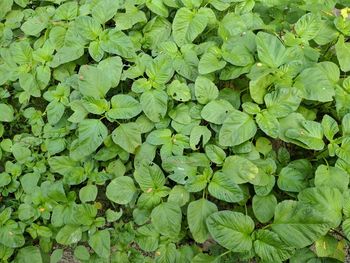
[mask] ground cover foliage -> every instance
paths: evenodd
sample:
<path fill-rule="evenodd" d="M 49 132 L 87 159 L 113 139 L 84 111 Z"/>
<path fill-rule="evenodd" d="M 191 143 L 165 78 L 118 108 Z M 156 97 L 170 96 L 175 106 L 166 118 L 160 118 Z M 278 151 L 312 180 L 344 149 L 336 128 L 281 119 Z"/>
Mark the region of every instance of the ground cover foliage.
<path fill-rule="evenodd" d="M 83 262 L 284 262 L 343 262 L 350 237 L 350 192 L 348 188 L 350 168 L 350 68 L 350 37 L 349 1 L 317 0 L 308 1 L 266 0 L 46 0 L 0 0 L 0 258 L 2 262 L 59 262 L 65 249 L 71 250 L 76 260 Z"/>

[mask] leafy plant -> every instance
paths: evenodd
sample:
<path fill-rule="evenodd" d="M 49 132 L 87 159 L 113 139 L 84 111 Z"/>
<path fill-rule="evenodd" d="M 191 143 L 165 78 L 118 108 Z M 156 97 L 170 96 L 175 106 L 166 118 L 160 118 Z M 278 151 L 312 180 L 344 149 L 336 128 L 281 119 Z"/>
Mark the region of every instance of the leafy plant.
<path fill-rule="evenodd" d="M 350 159 L 350 2 L 346 0 L 286 1 L 282 0 L 0 0 L 0 258 L 2 262 L 60 262 L 67 249 L 81 262 L 285 262 L 344 262 L 350 237 L 350 193 L 349 189 Z"/>

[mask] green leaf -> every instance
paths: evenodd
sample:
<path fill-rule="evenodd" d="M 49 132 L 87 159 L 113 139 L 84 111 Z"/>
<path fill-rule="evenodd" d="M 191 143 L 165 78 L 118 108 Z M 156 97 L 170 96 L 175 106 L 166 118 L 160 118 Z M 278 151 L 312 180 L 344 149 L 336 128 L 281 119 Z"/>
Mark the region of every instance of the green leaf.
<path fill-rule="evenodd" d="M 140 163 L 140 165 L 135 169 L 134 176 L 134 177 L 136 181 L 139 185 L 142 191 L 147 192 L 157 191 L 158 190 L 164 186 L 165 182 L 165 177 L 162 171 L 159 166 L 153 163 L 145 161 L 144 161 Z"/>
<path fill-rule="evenodd" d="M 191 98 L 191 92 L 188 86 L 184 83 L 179 82 L 178 80 L 174 80 L 171 84 L 168 85 L 167 90 L 167 94 L 177 101 L 184 102 L 189 101 Z"/>
<path fill-rule="evenodd" d="M 59 6 L 56 10 L 54 17 L 55 20 L 72 20 L 77 16 L 78 12 L 78 3 L 76 2 L 68 2 Z"/>
<path fill-rule="evenodd" d="M 242 184 L 248 182 L 253 182 L 256 177 L 257 177 L 259 172 L 259 168 L 250 161 L 247 159 L 236 155 L 234 156 L 230 156 L 226 158 L 223 167 L 222 171 L 227 176 L 232 178 L 236 184 Z"/>
<path fill-rule="evenodd" d="M 265 196 L 261 196 L 255 195 L 252 200 L 252 206 L 255 217 L 262 223 L 266 223 L 270 221 L 273 217 L 275 209 L 277 205 L 277 201 L 276 197 L 272 194 L 270 194 Z"/>
<path fill-rule="evenodd" d="M 245 197 L 245 193 L 241 187 L 235 182 L 234 178 L 231 177 L 224 173 L 220 172 L 216 172 L 213 177 L 209 184 L 208 189 L 210 195 L 220 200 L 231 203 L 234 203 L 242 201 Z"/>
<path fill-rule="evenodd" d="M 222 48 L 222 55 L 225 60 L 230 63 L 236 66 L 241 66 L 241 67 L 249 65 L 254 63 L 254 58 L 252 53 L 248 46 L 247 46 L 245 41 L 246 40 L 241 37 L 236 37 L 238 38 L 232 38 L 227 41 L 224 42 Z"/>
<path fill-rule="evenodd" d="M 213 203 L 205 199 L 198 199 L 200 200 L 193 201 L 188 205 L 187 214 L 187 219 L 190 230 L 195 241 L 199 243 L 202 243 L 208 239 L 209 234 L 206 223 L 206 219 L 213 213 L 218 211 L 217 206 Z"/>
<path fill-rule="evenodd" d="M 252 246 L 252 240 L 251 236 L 250 236 L 254 229 L 254 222 L 250 217 L 238 212 L 226 211 L 220 211 L 210 215 L 206 221 L 208 229 L 212 237 L 222 246 L 226 248 L 235 252 L 242 252 L 251 250 Z"/>
<path fill-rule="evenodd" d="M 299 19 L 295 25 L 295 30 L 298 36 L 302 38 L 303 40 L 307 41 L 312 39 L 316 37 L 321 28 L 321 20 L 319 16 L 315 14 L 311 13 L 308 13 L 303 16 Z"/>
<path fill-rule="evenodd" d="M 256 124 L 252 118 L 247 114 L 243 112 L 233 109 L 225 120 L 220 130 L 219 135 L 219 143 L 224 146 L 233 146 L 238 145 L 252 138 L 255 134 L 257 130 Z"/>
<path fill-rule="evenodd" d="M 267 135 L 273 138 L 277 138 L 279 134 L 279 123 L 275 116 L 271 114 L 267 111 L 261 111 L 263 112 L 257 114 L 256 117 L 256 122 L 261 130 Z"/>
<path fill-rule="evenodd" d="M 38 247 L 31 246 L 27 246 L 27 247 L 22 248 L 19 250 L 15 260 L 15 262 L 20 263 L 25 263 L 36 262 L 41 263 L 43 262 L 42 257 L 40 251 Z"/>
<path fill-rule="evenodd" d="M 315 186 L 318 187 L 324 186 L 333 187 L 338 189 L 342 192 L 343 192 L 348 189 L 349 181 L 349 175 L 343 170 L 337 167 L 328 166 L 324 165 L 319 165 L 315 173 Z"/>
<path fill-rule="evenodd" d="M 154 130 L 150 133 L 149 134 L 146 139 L 147 142 L 153 145 L 162 145 L 167 143 L 171 141 L 172 135 L 172 133 L 170 129 L 156 129 L 158 130 Z"/>
<path fill-rule="evenodd" d="M 168 97 L 167 95 L 164 91 L 152 90 L 151 91 L 147 91 L 142 94 L 140 98 L 140 101 L 142 109 L 145 114 L 151 121 L 156 122 L 160 122 L 162 118 L 164 118 L 167 112 L 167 105 Z"/>
<path fill-rule="evenodd" d="M 215 100 L 218 96 L 219 92 L 215 84 L 205 77 L 200 76 L 196 79 L 195 84 L 195 95 L 198 102 L 202 104 L 206 104 L 211 101 Z"/>
<path fill-rule="evenodd" d="M 224 161 L 226 157 L 226 153 L 219 147 L 217 145 L 211 144 L 207 144 L 205 147 L 205 152 L 208 158 L 214 163 L 218 164 L 222 164 Z"/>
<path fill-rule="evenodd" d="M 300 160 L 295 160 L 291 162 L 285 167 L 281 169 L 278 179 L 277 183 L 279 188 L 284 191 L 299 192 L 309 186 L 308 178 L 312 176 L 312 165 L 308 160 L 304 159 L 298 159 Z"/>
<path fill-rule="evenodd" d="M 121 31 L 117 29 L 107 29 L 100 37 L 100 44 L 102 49 L 106 52 L 113 54 L 119 55 L 125 58 L 132 58 L 136 56 L 135 52 L 135 48 L 132 41 L 131 42 L 131 38 Z"/>
<path fill-rule="evenodd" d="M 345 72 L 346 72 L 350 71 L 350 44 L 345 42 L 344 37 L 343 35 L 340 35 L 338 39 L 338 41 L 335 46 L 336 55 L 338 59 L 340 66 L 341 70 Z"/>
<path fill-rule="evenodd" d="M 124 95 L 120 94 L 112 97 L 111 102 L 112 108 L 107 112 L 107 116 L 112 119 L 130 119 L 136 116 L 141 113 L 142 109 L 140 104 L 137 100 L 132 97 L 128 95 Z"/>
<path fill-rule="evenodd" d="M 92 235 L 90 237 L 88 242 L 91 248 L 95 251 L 98 256 L 104 258 L 108 258 L 110 255 L 110 234 L 108 230 L 106 229 L 104 230 L 102 230 L 98 231 Z"/>
<path fill-rule="evenodd" d="M 265 262 L 282 262 L 286 260 L 292 256 L 294 252 L 293 248 L 287 246 L 278 236 L 278 235 L 273 232 L 266 230 L 258 230 L 255 234 L 254 249 L 257 255 Z"/>
<path fill-rule="evenodd" d="M 259 58 L 261 62 L 266 64 L 268 66 L 274 68 L 276 68 L 280 66 L 284 63 L 286 55 L 286 50 L 284 46 L 281 42 L 277 37 L 267 33 L 263 32 L 259 32 L 257 35 L 256 40 L 258 55 Z"/>
<path fill-rule="evenodd" d="M 122 60 L 118 57 L 114 57 L 103 61 L 97 67 L 86 65 L 82 66 L 79 71 L 79 82 L 78 80 L 79 87 L 79 91 L 85 96 L 96 98 L 104 98 L 107 93 L 111 87 L 118 85 L 121 73 L 122 65 Z M 111 66 L 113 68 L 107 68 Z"/>
<path fill-rule="evenodd" d="M 47 113 L 48 122 L 52 125 L 54 125 L 59 122 L 63 115 L 65 110 L 65 106 L 61 103 L 57 101 L 53 101 L 49 103 L 46 109 Z"/>
<path fill-rule="evenodd" d="M 151 219 L 152 223 L 157 231 L 161 234 L 170 237 L 175 237 L 179 234 L 181 227 L 182 215 L 180 207 L 177 204 L 166 202 L 159 205 L 153 209 L 151 215 Z"/>
<path fill-rule="evenodd" d="M 124 123 L 126 124 L 121 124 L 112 132 L 112 136 L 113 142 L 120 146 L 122 148 L 126 151 L 130 153 L 134 153 L 137 147 L 141 145 L 142 141 L 141 140 L 141 133 L 140 133 L 138 125 L 135 123 Z"/>
<path fill-rule="evenodd" d="M 20 227 L 16 222 L 12 220 L 8 220 L 7 222 L 0 227 L 0 243 L 10 248 L 16 248 L 21 247 L 25 244 L 25 240 L 23 234 L 23 232 Z"/>
<path fill-rule="evenodd" d="M 164 4 L 162 0 L 150 0 L 146 2 L 146 5 L 151 11 L 160 16 L 167 17 L 169 13 L 167 8 Z"/>
<path fill-rule="evenodd" d="M 102 28 L 100 24 L 93 18 L 89 16 L 79 16 L 75 21 L 75 25 L 78 33 L 84 38 L 88 40 L 95 40 L 102 32 Z"/>
<path fill-rule="evenodd" d="M 204 9 L 200 9 L 197 11 L 192 11 L 189 9 L 184 7 L 177 10 L 175 17 L 172 25 L 173 37 L 177 45 L 180 47 L 185 44 L 191 43 L 195 40 L 197 36 L 203 32 L 206 27 L 208 22 L 208 18 L 205 13 L 206 12 L 200 11 Z"/>
<path fill-rule="evenodd" d="M 322 211 L 322 215 L 327 221 L 329 225 L 334 228 L 338 226 L 341 222 L 342 217 L 343 197 L 341 192 L 337 189 L 323 186 L 324 187 L 317 187 L 304 189 L 303 191 L 299 193 L 298 198 L 300 202 L 305 203 L 305 205 L 310 206 L 314 209 L 318 211 Z"/>
<path fill-rule="evenodd" d="M 325 137 L 330 141 L 332 141 L 335 135 L 339 132 L 339 128 L 337 123 L 333 118 L 328 115 L 324 115 L 322 121 L 323 122 L 321 122 Z"/>
<path fill-rule="evenodd" d="M 299 106 L 301 102 L 301 95 L 299 91 L 297 89 L 293 88 L 279 88 L 272 92 L 267 94 L 264 98 L 264 99 L 267 109 L 268 112 L 275 117 L 278 118 L 284 117 L 293 112 L 296 111 Z"/>
<path fill-rule="evenodd" d="M 63 249 L 55 249 L 51 254 L 50 259 L 50 263 L 56 263 L 60 262 L 61 258 L 62 260 L 63 253 Z"/>
<path fill-rule="evenodd" d="M 78 245 L 80 246 L 77 246 L 74 250 L 74 257 L 75 257 L 80 260 L 89 260 L 90 258 L 90 254 L 87 248 L 85 247 L 87 246 Z"/>
<path fill-rule="evenodd" d="M 272 229 L 287 245 L 298 248 L 302 248 L 311 244 L 319 238 L 327 233 L 330 227 L 328 224 L 327 219 L 322 215 L 322 211 L 318 211 L 310 205 L 297 204 L 299 203 L 295 201 L 287 200 L 278 204 L 275 210 L 275 215 L 273 224 L 271 226 Z"/>
<path fill-rule="evenodd" d="M 159 235 L 152 225 L 153 224 L 147 224 L 137 229 L 136 237 L 136 241 L 139 246 L 145 251 L 150 252 L 154 251 L 158 248 L 159 244 Z"/>
<path fill-rule="evenodd" d="M 332 101 L 335 94 L 334 88 L 339 78 L 340 73 L 337 65 L 331 62 L 325 61 L 326 62 L 321 62 L 311 67 L 309 67 L 303 70 L 296 79 L 294 86 L 300 90 L 304 99 L 312 100 L 321 102 L 325 102 Z"/>
<path fill-rule="evenodd" d="M 217 100 L 213 100 L 204 106 L 201 112 L 201 117 L 205 120 L 212 123 L 217 124 L 223 124 L 225 120 L 232 110 L 234 109 L 232 105 L 227 100 L 219 99 Z"/>
<path fill-rule="evenodd" d="M 47 27 L 47 22 L 46 18 L 40 16 L 35 16 L 31 18 L 30 18 L 25 22 L 22 24 L 21 29 L 26 35 L 35 36 L 37 35 L 43 30 Z"/>
<path fill-rule="evenodd" d="M 226 66 L 226 62 L 222 60 L 220 60 L 220 56 L 218 55 L 216 50 L 212 51 L 210 50 L 211 51 L 205 53 L 201 58 L 198 65 L 198 72 L 201 74 L 208 74 L 222 69 Z"/>
<path fill-rule="evenodd" d="M 190 145 L 193 150 L 198 149 L 199 146 L 200 148 L 200 144 L 202 141 L 202 146 L 203 146 L 210 140 L 211 134 L 210 130 L 205 126 L 196 126 L 191 130 L 190 137 Z"/>
<path fill-rule="evenodd" d="M 111 19 L 112 19 L 117 12 L 118 8 L 120 8 L 120 3 L 119 1 L 109 0 L 103 0 L 96 3 L 91 11 L 92 17 L 101 24 L 104 24 Z"/>
<path fill-rule="evenodd" d="M 0 118 L 0 122 L 12 122 L 14 119 L 14 111 L 11 105 L 7 105 L 7 104 L 0 103 L 0 111 L 1 113 Z"/>
<path fill-rule="evenodd" d="M 137 190 L 132 179 L 133 178 L 131 178 L 127 176 L 122 176 L 112 180 L 108 185 L 106 189 L 106 195 L 108 199 L 116 203 L 125 205 L 126 204 L 130 203 L 136 193 Z"/>
<path fill-rule="evenodd" d="M 79 133 L 78 138 L 72 144 L 70 151 L 70 156 L 75 160 L 80 160 L 85 157 L 91 154 L 101 145 L 108 134 L 108 130 L 106 126 L 99 120 L 95 119 L 86 119 L 79 123 L 78 131 Z"/>
<path fill-rule="evenodd" d="M 80 199 L 83 203 L 88 202 L 95 201 L 98 191 L 97 187 L 94 185 L 87 185 L 80 189 L 79 193 L 79 197 Z"/>
<path fill-rule="evenodd" d="M 56 240 L 59 244 L 64 245 L 70 245 L 76 243 L 77 243 L 81 240 L 82 236 L 82 230 L 79 226 L 69 225 L 65 225 L 64 227 L 60 229 L 56 236 Z"/>

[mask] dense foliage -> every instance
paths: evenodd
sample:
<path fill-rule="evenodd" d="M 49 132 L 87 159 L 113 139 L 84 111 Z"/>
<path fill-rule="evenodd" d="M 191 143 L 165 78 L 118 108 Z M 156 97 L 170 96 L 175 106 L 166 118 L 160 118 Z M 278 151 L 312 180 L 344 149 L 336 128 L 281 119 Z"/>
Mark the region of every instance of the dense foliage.
<path fill-rule="evenodd" d="M 194 262 L 284 262 L 344 262 L 350 235 L 350 192 L 348 188 L 350 171 L 350 76 L 350 36 L 349 1 L 320 0 L 28 0 L 0 0 L 0 262 L 60 262 L 64 250 L 71 250 L 77 260 L 84 262 Z"/>

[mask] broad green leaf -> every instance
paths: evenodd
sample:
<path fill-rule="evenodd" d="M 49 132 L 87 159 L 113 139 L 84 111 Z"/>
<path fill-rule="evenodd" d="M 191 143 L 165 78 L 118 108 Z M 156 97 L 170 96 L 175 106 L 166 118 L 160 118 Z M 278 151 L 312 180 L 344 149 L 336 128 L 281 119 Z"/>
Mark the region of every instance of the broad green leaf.
<path fill-rule="evenodd" d="M 345 42 L 344 37 L 343 35 L 340 35 L 336 44 L 335 47 L 336 54 L 342 71 L 346 72 L 350 71 L 350 48 L 350 44 Z"/>
<path fill-rule="evenodd" d="M 318 33 L 321 28 L 321 20 L 319 16 L 315 14 L 311 13 L 308 13 L 303 16 L 299 19 L 295 25 L 295 30 L 298 36 L 302 38 L 303 40 L 307 41 L 312 39 L 316 37 Z"/>
<path fill-rule="evenodd" d="M 93 18 L 89 16 L 79 16 L 75 21 L 75 25 L 77 29 L 77 32 L 84 38 L 91 41 L 91 40 L 95 40 L 102 32 L 102 28 L 100 24 Z"/>
<path fill-rule="evenodd" d="M 99 256 L 100 257 L 104 258 L 108 258 L 110 255 L 110 234 L 108 230 L 106 229 L 104 230 L 102 230 L 98 231 L 92 235 L 90 237 L 88 242 L 90 246 Z"/>
<path fill-rule="evenodd" d="M 140 103 L 134 98 L 128 95 L 119 94 L 119 95 L 112 96 L 111 103 L 112 108 L 107 112 L 107 116 L 112 119 L 130 119 L 138 115 L 142 111 Z"/>
<path fill-rule="evenodd" d="M 202 243 L 208 239 L 209 234 L 206 223 L 206 219 L 213 213 L 218 211 L 217 206 L 213 203 L 205 199 L 198 199 L 200 200 L 193 201 L 188 205 L 187 214 L 187 220 L 190 230 L 195 241 L 199 243 Z"/>
<path fill-rule="evenodd" d="M 27 246 L 25 247 L 24 247 L 19 250 L 15 260 L 15 262 L 20 263 L 25 263 L 36 262 L 41 263 L 43 262 L 41 254 L 39 248 L 34 246 Z"/>
<path fill-rule="evenodd" d="M 322 211 L 323 218 L 327 220 L 329 226 L 333 227 L 333 228 L 337 227 L 341 223 L 342 215 L 343 201 L 343 197 L 340 191 L 336 188 L 331 188 L 327 186 L 318 187 L 310 188 L 305 189 L 298 194 L 298 198 L 300 202 L 305 203 L 305 205 L 310 206 L 317 211 Z"/>
<path fill-rule="evenodd" d="M 233 107 L 227 100 L 219 99 L 217 100 L 213 100 L 204 106 L 201 112 L 201 117 L 205 120 L 212 123 L 217 124 L 223 124 L 225 120 L 230 113 L 234 108 Z"/>
<path fill-rule="evenodd" d="M 308 187 L 309 183 L 308 180 L 312 175 L 312 165 L 308 160 L 304 159 L 298 159 L 300 160 L 295 160 L 291 162 L 285 167 L 280 171 L 277 183 L 279 188 L 284 191 L 299 192 L 304 189 Z"/>
<path fill-rule="evenodd" d="M 148 135 L 146 139 L 147 142 L 153 145 L 162 145 L 167 143 L 171 141 L 172 137 L 172 131 L 169 129 L 156 129 L 158 130 L 154 130 L 150 133 Z"/>
<path fill-rule="evenodd" d="M 206 221 L 208 229 L 211 235 L 219 244 L 227 249 L 231 250 L 235 252 L 240 252 L 249 251 L 252 247 L 253 240 L 250 235 L 253 231 L 255 226 L 253 221 L 250 217 L 238 212 L 226 211 L 220 211 L 210 215 Z"/>
<path fill-rule="evenodd" d="M 246 46 L 244 39 L 240 38 L 236 37 L 238 38 L 232 38 L 225 42 L 224 43 L 222 47 L 222 55 L 225 60 L 230 63 L 236 66 L 241 66 L 241 67 L 249 65 L 254 63 L 254 59 L 253 55 L 249 49 L 250 48 Z"/>
<path fill-rule="evenodd" d="M 256 40 L 258 56 L 261 62 L 266 64 L 268 66 L 274 68 L 276 68 L 280 66 L 284 63 L 286 55 L 286 49 L 282 43 L 277 37 L 267 33 L 263 32 L 259 32 L 257 35 Z"/>
<path fill-rule="evenodd" d="M 125 176 L 121 176 L 112 180 L 108 185 L 106 189 L 106 195 L 108 199 L 116 203 L 121 204 L 126 204 L 130 203 L 134 196 L 136 192 L 136 188 L 133 181 L 130 177 Z"/>
<path fill-rule="evenodd" d="M 120 6 L 120 1 L 108 0 L 103 0 L 96 3 L 91 11 L 92 17 L 101 24 L 105 24 L 108 21 L 113 18 L 117 11 Z"/>
<path fill-rule="evenodd" d="M 151 162 L 144 161 L 135 169 L 134 173 L 134 177 L 136 181 L 139 185 L 142 191 L 146 192 L 150 192 L 159 190 L 160 188 L 164 186 L 165 182 L 165 177 L 162 171 L 159 166 Z"/>
<path fill-rule="evenodd" d="M 215 100 L 218 96 L 219 92 L 215 84 L 208 79 L 204 77 L 199 76 L 196 80 L 195 83 L 195 95 L 198 102 L 202 104 L 206 104 L 211 101 Z"/>
<path fill-rule="evenodd" d="M 173 36 L 176 43 L 180 47 L 185 44 L 191 43 L 195 40 L 197 36 L 203 32 L 206 27 L 208 22 L 208 18 L 205 13 L 201 9 L 193 11 L 185 7 L 184 7 L 177 10 L 172 26 Z"/>
<path fill-rule="evenodd" d="M 79 192 L 79 196 L 80 200 L 84 203 L 85 202 L 95 201 L 98 191 L 97 187 L 94 185 L 87 185 L 82 188 L 81 188 Z"/>
<path fill-rule="evenodd" d="M 151 217 L 152 224 L 159 233 L 165 236 L 172 237 L 176 237 L 179 233 L 181 228 L 182 214 L 180 207 L 177 204 L 166 202 L 159 205 L 152 210 Z"/>
<path fill-rule="evenodd" d="M 226 157 L 226 153 L 219 147 L 217 145 L 211 144 L 207 144 L 205 147 L 205 152 L 208 158 L 214 163 L 218 164 L 222 164 Z"/>
<path fill-rule="evenodd" d="M 172 97 L 173 99 L 177 101 L 184 102 L 189 101 L 191 98 L 191 92 L 188 86 L 184 83 L 179 82 L 178 80 L 174 80 L 171 84 L 168 85 L 167 90 L 168 95 Z"/>
<path fill-rule="evenodd" d="M 278 118 L 284 117 L 293 112 L 296 111 L 299 106 L 301 102 L 301 95 L 299 91 L 297 89 L 293 88 L 279 88 L 272 92 L 267 94 L 264 98 L 265 103 L 267 108 L 267 111 L 275 117 Z"/>
<path fill-rule="evenodd" d="M 117 29 L 109 29 L 105 31 L 104 31 L 102 35 L 100 37 L 100 44 L 103 50 L 106 52 L 113 54 L 119 55 L 125 58 L 132 58 L 136 56 L 135 52 L 135 48 L 129 36 Z"/>
<path fill-rule="evenodd" d="M 56 240 L 59 244 L 64 245 L 70 245 L 76 243 L 77 243 L 81 240 L 82 236 L 82 230 L 79 226 L 69 225 L 65 225 L 64 227 L 60 229 L 56 236 Z"/>
<path fill-rule="evenodd" d="M 265 196 L 261 196 L 255 195 L 252 200 L 252 206 L 255 217 L 262 223 L 266 223 L 272 219 L 274 214 L 275 208 L 277 204 L 277 200 L 275 196 L 272 194 L 270 194 Z"/>
<path fill-rule="evenodd" d="M 259 172 L 259 168 L 250 161 L 247 159 L 236 155 L 234 156 L 230 156 L 226 158 L 223 167 L 222 171 L 226 176 L 231 177 L 236 184 L 240 184 L 248 182 L 253 182 L 256 177 L 257 177 Z"/>
<path fill-rule="evenodd" d="M 57 8 L 54 17 L 54 19 L 59 20 L 72 20 L 77 16 L 78 12 L 78 4 L 79 3 L 71 1 L 73 2 L 68 2 L 61 5 Z"/>
<path fill-rule="evenodd" d="M 14 111 L 11 105 L 0 103 L 0 111 L 1 113 L 0 118 L 0 122 L 12 122 L 14 119 Z"/>
<path fill-rule="evenodd" d="M 150 0 L 146 2 L 146 5 L 151 11 L 160 16 L 167 17 L 169 13 L 167 8 L 164 4 L 162 0 Z"/>
<path fill-rule="evenodd" d="M 315 173 L 315 186 L 318 187 L 327 186 L 336 188 L 343 192 L 348 189 L 349 181 L 349 175 L 343 170 L 337 167 L 328 166 L 324 165 L 319 165 Z"/>
<path fill-rule="evenodd" d="M 196 126 L 191 130 L 190 137 L 190 147 L 194 150 L 198 149 L 201 145 L 203 146 L 210 140 L 211 134 L 210 130 L 205 126 Z"/>
<path fill-rule="evenodd" d="M 231 203 L 234 203 L 242 201 L 245 197 L 245 193 L 243 189 L 238 185 L 232 177 L 224 173 L 220 172 L 216 172 L 210 182 L 208 188 L 210 195 L 220 200 Z"/>
<path fill-rule="evenodd" d="M 87 246 L 78 245 L 80 246 L 77 246 L 74 250 L 74 257 L 75 257 L 80 260 L 89 260 L 90 258 L 90 254 L 87 248 L 85 247 Z"/>
<path fill-rule="evenodd" d="M 160 122 L 162 118 L 164 118 L 167 111 L 167 105 L 168 97 L 167 95 L 164 91 L 152 90 L 151 91 L 147 91 L 141 95 L 140 100 L 141 105 L 142 109 L 145 114 L 151 121 L 156 122 Z"/>
<path fill-rule="evenodd" d="M 224 146 L 233 146 L 238 145 L 252 138 L 255 134 L 257 130 L 256 124 L 252 118 L 247 114 L 243 112 L 233 109 L 225 120 L 220 130 L 219 135 L 219 143 Z"/>
<path fill-rule="evenodd" d="M 339 69 L 337 65 L 331 62 L 325 61 L 326 62 L 321 62 L 311 67 L 309 67 L 303 70 L 296 79 L 294 86 L 300 90 L 303 98 L 305 99 L 317 101 L 321 102 L 325 102 L 332 101 L 333 97 L 335 94 L 334 88 L 336 83 L 339 79 L 340 74 Z"/>
<path fill-rule="evenodd" d="M 48 23 L 46 18 L 41 16 L 36 16 L 29 18 L 27 21 L 22 24 L 21 29 L 25 34 L 31 36 L 35 36 L 39 34 L 40 32 L 46 28 Z"/>
<path fill-rule="evenodd" d="M 258 230 L 255 234 L 254 249 L 258 256 L 265 262 L 282 262 L 286 260 L 292 256 L 294 252 L 293 248 L 288 246 L 279 238 L 277 234 L 268 230 Z"/>
<path fill-rule="evenodd" d="M 136 236 L 136 241 L 139 246 L 145 251 L 150 252 L 154 251 L 158 248 L 159 244 L 159 235 L 152 225 L 153 224 L 147 224 L 137 229 Z"/>
<path fill-rule="evenodd" d="M 137 147 L 141 145 L 142 141 L 141 140 L 141 133 L 140 133 L 138 125 L 135 123 L 123 123 L 125 124 L 121 124 L 112 132 L 112 136 L 113 142 L 120 146 L 121 148 L 130 153 L 134 153 Z"/>
<path fill-rule="evenodd" d="M 78 137 L 72 144 L 70 151 L 70 156 L 75 160 L 80 160 L 85 157 L 91 154 L 101 145 L 108 134 L 108 130 L 106 126 L 100 120 L 94 119 L 86 119 L 79 123 L 78 132 Z"/>
<path fill-rule="evenodd" d="M 213 73 L 214 72 L 223 69 L 226 65 L 226 61 L 221 60 L 219 55 L 217 53 L 218 51 L 216 50 L 212 51 L 211 49 L 210 51 L 205 53 L 201 58 L 198 65 L 198 71 L 199 73 L 204 75 L 205 74 Z"/>
<path fill-rule="evenodd" d="M 319 238 L 327 233 L 330 227 L 326 218 L 323 216 L 322 211 L 319 211 L 310 205 L 304 204 L 300 204 L 296 201 L 287 200 L 278 204 L 275 210 L 274 222 L 271 226 L 273 231 L 278 234 L 281 240 L 285 242 L 287 245 L 298 248 L 302 248 L 311 244 Z"/>
<path fill-rule="evenodd" d="M 0 243 L 10 248 L 16 248 L 21 247 L 25 244 L 25 240 L 23 234 L 23 232 L 20 227 L 16 222 L 12 220 L 8 220 L 7 222 L 0 227 Z"/>
<path fill-rule="evenodd" d="M 273 138 L 277 138 L 279 134 L 278 132 L 279 130 L 279 125 L 278 121 L 275 117 L 275 116 L 271 114 L 267 111 L 262 111 L 262 112 L 257 114 L 256 117 L 256 122 L 261 130 L 267 135 Z"/>

